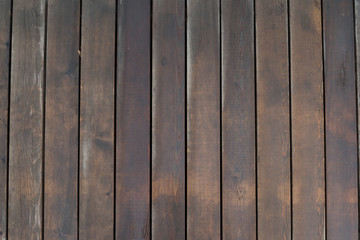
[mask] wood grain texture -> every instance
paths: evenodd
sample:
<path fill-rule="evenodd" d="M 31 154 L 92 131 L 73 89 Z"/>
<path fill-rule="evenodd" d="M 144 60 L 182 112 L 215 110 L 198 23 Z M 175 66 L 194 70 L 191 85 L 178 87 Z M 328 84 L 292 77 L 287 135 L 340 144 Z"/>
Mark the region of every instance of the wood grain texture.
<path fill-rule="evenodd" d="M 150 65 L 151 57 L 150 53 L 151 47 L 150 39 L 151 19 L 151 0 L 123 0 L 118 2 L 118 30 L 117 55 L 118 59 L 117 84 L 116 135 L 117 142 L 116 149 L 116 239 L 150 239 L 150 182 L 150 135 L 151 131 L 150 122 L 150 110 L 151 102 L 150 98 L 151 88 L 151 69 Z"/>
<path fill-rule="evenodd" d="M 260 0 L 256 2 L 256 35 L 257 69 L 257 125 L 258 197 L 258 240 L 273 239 L 280 239 L 287 240 L 291 238 L 291 224 L 290 155 L 289 82 L 288 43 L 288 36 L 287 1 L 283 0 L 275 1 Z"/>
<path fill-rule="evenodd" d="M 78 121 L 79 73 L 79 53 L 78 55 L 79 42 L 80 2 L 77 0 L 49 0 L 48 4 L 46 77 L 46 95 L 45 144 L 44 213 L 44 239 L 57 239 L 61 240 L 77 238 L 77 213 L 78 183 Z"/>
<path fill-rule="evenodd" d="M 9 198 L 8 235 L 9 239 L 24 239 L 35 240 L 42 239 L 42 175 L 43 141 L 43 124 L 44 112 L 43 108 L 44 80 L 44 60 L 45 18 L 45 0 L 35 0 L 29 1 L 13 0 L 12 48 L 11 75 L 10 123 L 9 156 Z"/>
<path fill-rule="evenodd" d="M 114 225 L 114 134 L 115 62 L 115 29 L 116 20 L 115 18 L 116 4 L 115 0 L 84 0 L 82 4 L 81 71 L 80 114 L 80 166 L 79 239 L 113 239 Z"/>
<path fill-rule="evenodd" d="M 324 140 L 323 84 L 322 45 L 321 1 L 305 0 L 290 0 L 290 11 L 291 81 L 292 125 L 292 185 L 293 197 L 292 201 L 293 213 L 293 240 L 308 239 L 321 240 L 325 239 L 325 195 Z"/>
<path fill-rule="evenodd" d="M 356 59 L 356 70 L 357 76 L 356 74 L 357 80 L 357 111 L 358 116 L 357 120 L 358 120 L 357 124 L 358 134 L 358 157 L 359 159 L 360 145 L 359 141 L 360 137 L 360 120 L 359 116 L 360 108 L 360 0 L 354 0 L 355 14 L 355 29 Z M 360 183 L 360 172 L 358 172 L 358 180 Z M 359 166 L 359 161 L 358 163 L 358 168 Z"/>
<path fill-rule="evenodd" d="M 324 40 L 325 94 L 325 103 L 326 159 L 326 186 L 327 190 L 326 194 L 327 206 L 327 240 L 344 239 L 354 240 L 359 238 L 358 229 L 358 207 L 357 138 L 356 105 L 356 83 L 355 74 L 354 17 L 353 0 L 347 0 L 340 1 L 333 0 L 324 0 L 323 5 Z"/>
<path fill-rule="evenodd" d="M 0 72 L 0 239 L 5 240 L 7 232 L 7 182 L 8 178 L 7 175 L 8 157 L 8 123 L 9 103 L 8 99 L 9 95 L 9 78 L 10 74 L 9 70 L 10 52 L 10 42 L 11 12 L 11 0 L 5 0 L 0 3 L 0 69 L 2 69 Z"/>
<path fill-rule="evenodd" d="M 255 80 L 254 63 L 255 59 L 254 52 L 254 7 L 253 0 L 222 0 L 222 7 L 222 107 L 222 161 L 223 191 L 222 195 L 223 199 L 223 239 L 228 240 L 232 239 L 251 240 L 256 239 L 256 195 L 255 148 Z"/>
<path fill-rule="evenodd" d="M 180 240 L 185 239 L 186 232 L 185 225 L 185 217 L 186 213 L 185 204 L 185 91 L 185 1 L 181 0 L 155 0 L 153 3 L 153 25 L 152 80 L 152 166 L 152 239 Z"/>
<path fill-rule="evenodd" d="M 187 239 L 190 240 L 220 239 L 220 197 L 220 95 L 220 35 L 219 4 L 219 0 L 187 0 L 187 37 Z"/>

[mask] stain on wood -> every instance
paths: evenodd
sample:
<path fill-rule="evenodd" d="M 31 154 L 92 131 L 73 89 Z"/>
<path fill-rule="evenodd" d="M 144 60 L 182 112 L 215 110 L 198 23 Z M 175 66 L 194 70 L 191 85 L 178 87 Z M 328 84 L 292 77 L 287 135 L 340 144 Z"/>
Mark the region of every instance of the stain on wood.
<path fill-rule="evenodd" d="M 116 12 L 115 8 L 116 4 L 115 0 L 93 0 L 93 1 L 82 1 L 81 52 L 81 68 L 80 113 L 80 172 L 79 225 L 79 239 L 113 239 L 114 231 L 114 137 L 115 85 L 115 34 Z"/>
<path fill-rule="evenodd" d="M 340 239 L 358 239 L 358 170 L 357 144 L 356 87 L 355 64 L 354 27 L 354 16 L 353 1 L 345 0 L 340 2 L 332 0 L 323 1 L 324 45 L 325 98 L 326 164 L 326 188 L 327 210 L 327 240 Z"/>
<path fill-rule="evenodd" d="M 256 177 L 255 166 L 256 162 L 255 155 L 256 128 L 255 121 L 255 74 L 254 63 L 255 59 L 254 40 L 254 5 L 252 0 L 239 1 L 237 0 L 226 0 L 222 2 L 222 47 L 222 168 L 223 228 L 223 239 L 228 240 L 232 239 L 251 240 L 256 239 Z"/>
<path fill-rule="evenodd" d="M 185 203 L 185 87 L 185 2 L 181 0 L 155 0 L 153 3 L 153 18 L 152 75 L 152 169 L 152 239 L 161 239 L 176 240 L 185 239 L 186 232 L 185 225 L 185 218 L 186 214 Z"/>
<path fill-rule="evenodd" d="M 77 53 L 79 48 L 80 10 L 80 3 L 76 0 L 57 1 L 53 0 L 48 0 L 46 72 L 46 94 L 45 145 L 44 206 L 44 239 L 57 239 L 61 240 L 77 238 L 78 174 L 78 147 L 79 79 L 79 57 Z"/>
<path fill-rule="evenodd" d="M 150 213 L 150 166 L 151 158 L 150 139 L 151 127 L 150 123 L 151 113 L 150 111 L 151 101 L 150 95 L 151 91 L 151 58 L 150 51 L 151 45 L 150 41 L 151 17 L 151 4 L 150 0 L 123 0 L 118 2 L 117 74 L 116 133 L 116 239 L 150 239 L 151 224 Z"/>
<path fill-rule="evenodd" d="M 42 239 L 42 206 L 43 142 L 44 102 L 44 70 L 45 28 L 45 0 L 24 1 L 18 0 L 13 0 L 11 71 L 10 119 L 9 154 L 9 197 L 8 201 L 9 205 L 8 214 L 8 239 L 24 239 L 35 240 Z"/>
<path fill-rule="evenodd" d="M 187 239 L 191 240 L 216 239 L 220 239 L 221 217 L 220 201 L 221 197 L 220 192 L 220 150 L 221 146 L 220 141 L 220 87 L 221 83 L 220 78 L 220 29 L 219 6 L 220 2 L 217 0 L 196 0 L 192 1 L 187 1 Z"/>
<path fill-rule="evenodd" d="M 289 73 L 288 50 L 288 11 L 287 1 L 283 0 L 277 1 L 272 1 L 260 0 L 256 2 L 256 26 L 257 92 L 257 174 L 258 186 L 257 190 L 258 194 L 258 240 L 273 239 L 291 239 L 291 190 L 290 179 L 291 175 L 290 160 L 290 120 L 289 111 L 290 107 L 289 98 Z"/>
<path fill-rule="evenodd" d="M 292 185 L 293 239 L 316 239 L 321 240 L 325 239 L 325 176 L 324 153 L 324 121 L 323 98 L 323 76 L 321 2 L 309 0 L 302 1 L 294 0 L 290 0 L 290 14 L 291 78 L 292 152 Z"/>

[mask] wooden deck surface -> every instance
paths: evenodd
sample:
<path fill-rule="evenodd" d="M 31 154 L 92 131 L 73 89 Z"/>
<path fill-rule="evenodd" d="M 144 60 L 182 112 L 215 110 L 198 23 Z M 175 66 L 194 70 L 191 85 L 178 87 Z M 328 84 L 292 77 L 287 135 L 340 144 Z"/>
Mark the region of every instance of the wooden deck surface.
<path fill-rule="evenodd" d="M 360 59 L 360 0 L 0 0 L 0 240 L 316 240 L 359 240 L 359 153 Z"/>

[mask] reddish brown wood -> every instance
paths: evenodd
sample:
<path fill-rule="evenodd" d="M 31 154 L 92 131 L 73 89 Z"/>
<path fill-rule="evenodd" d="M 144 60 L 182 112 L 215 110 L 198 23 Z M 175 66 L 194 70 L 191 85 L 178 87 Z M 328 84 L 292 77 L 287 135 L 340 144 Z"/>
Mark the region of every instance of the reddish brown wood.
<path fill-rule="evenodd" d="M 288 8 L 286 0 L 272 1 L 260 0 L 256 2 L 256 30 L 257 74 L 257 148 L 258 206 L 258 240 L 277 239 L 291 239 L 291 194 L 290 177 L 291 173 L 290 164 L 290 149 L 289 82 L 288 41 Z"/>
<path fill-rule="evenodd" d="M 38 0 L 28 1 L 14 0 L 13 5 L 12 26 L 11 81 L 9 155 L 9 181 L 8 238 L 14 240 L 24 240 L 22 239 L 35 240 L 42 239 L 42 197 L 43 133 L 44 111 L 43 107 L 44 83 L 45 15 L 45 0 Z"/>
<path fill-rule="evenodd" d="M 115 0 L 93 0 L 93 1 L 82 1 L 81 72 L 80 113 L 80 168 L 79 231 L 79 240 L 98 239 L 113 239 L 114 235 L 114 139 L 115 83 L 115 42 L 116 4 Z"/>
<path fill-rule="evenodd" d="M 255 74 L 254 63 L 255 59 L 254 50 L 254 9 L 253 0 L 222 0 L 222 47 L 222 162 L 223 190 L 222 194 L 223 202 L 223 239 L 228 240 L 232 239 L 251 240 L 256 239 L 256 184 L 255 161 L 255 132 L 256 128 L 255 115 Z"/>
<path fill-rule="evenodd" d="M 44 239 L 57 239 L 62 240 L 69 239 L 76 239 L 77 235 L 78 161 L 78 123 L 79 72 L 79 42 L 80 2 L 77 0 L 64 0 L 62 1 L 48 0 L 47 37 L 46 82 L 46 95 L 45 146 L 44 205 Z"/>
<path fill-rule="evenodd" d="M 116 126 L 116 137 L 117 141 L 116 150 L 116 239 L 150 239 L 150 204 L 149 200 L 150 188 L 150 135 L 151 131 L 150 124 L 150 108 L 151 102 L 150 98 L 151 86 L 150 63 L 151 57 L 150 53 L 151 47 L 150 41 L 151 13 L 151 0 L 123 0 L 118 2 L 118 29 L 117 56 L 118 62 L 117 69 L 117 93 Z"/>
<path fill-rule="evenodd" d="M 358 162 L 357 149 L 356 94 L 354 30 L 354 2 L 351 0 L 344 0 L 340 1 L 332 0 L 324 0 L 323 5 L 324 39 L 325 97 L 326 161 L 326 179 L 327 221 L 327 240 L 344 239 L 354 240 L 359 238 L 358 229 Z"/>
<path fill-rule="evenodd" d="M 187 5 L 187 123 L 187 239 L 190 240 L 220 239 L 220 217 L 220 147 L 220 68 L 220 41 L 219 0 L 188 0 Z"/>
<path fill-rule="evenodd" d="M 185 2 L 182 0 L 155 0 L 153 3 L 153 20 L 152 79 L 152 88 L 153 92 L 152 97 L 152 138 L 152 239 L 183 240 L 186 234 L 185 223 L 186 210 L 185 205 L 185 93 Z"/>

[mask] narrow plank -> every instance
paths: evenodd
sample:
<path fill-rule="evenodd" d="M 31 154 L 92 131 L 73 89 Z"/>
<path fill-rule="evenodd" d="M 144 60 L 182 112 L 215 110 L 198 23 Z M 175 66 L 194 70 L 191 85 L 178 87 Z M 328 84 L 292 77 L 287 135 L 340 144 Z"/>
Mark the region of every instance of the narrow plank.
<path fill-rule="evenodd" d="M 357 92 L 357 111 L 358 116 L 357 120 L 358 120 L 357 124 L 358 134 L 358 155 L 360 151 L 360 145 L 359 141 L 360 137 L 360 120 L 359 116 L 360 108 L 360 0 L 356 0 L 354 1 L 355 13 L 355 30 L 356 58 L 356 62 Z M 358 182 L 360 182 L 360 172 L 358 172 Z M 358 163 L 358 168 L 359 166 L 359 161 Z"/>
<path fill-rule="evenodd" d="M 152 87 L 152 159 L 152 239 L 184 240 L 186 235 L 185 222 L 185 153 L 185 35 L 185 2 L 182 0 L 155 0 L 153 3 L 153 35 L 152 70 L 153 74 Z"/>
<path fill-rule="evenodd" d="M 114 203 L 114 114 L 115 39 L 115 25 L 116 21 L 115 16 L 115 0 L 91 0 L 93 1 L 82 1 L 81 72 L 80 111 L 80 173 L 79 226 L 79 239 L 113 239 Z"/>
<path fill-rule="evenodd" d="M 288 43 L 288 37 L 287 0 L 274 1 L 260 0 L 256 2 L 256 35 L 257 69 L 257 141 L 258 147 L 257 151 L 258 171 L 258 240 L 271 239 L 291 239 L 291 224 L 290 153 L 289 84 Z"/>
<path fill-rule="evenodd" d="M 326 194 L 327 206 L 327 240 L 338 239 L 358 239 L 358 199 L 357 150 L 356 95 L 354 29 L 353 0 L 344 0 L 340 2 L 335 0 L 324 0 L 323 5 L 324 39 L 325 97 L 326 165 L 326 186 L 327 190 Z"/>
<path fill-rule="evenodd" d="M 293 240 L 308 239 L 321 240 L 325 239 L 325 196 L 324 151 L 324 123 L 323 100 L 323 77 L 322 54 L 322 35 L 321 12 L 321 2 L 309 0 L 290 0 L 290 10 L 291 82 L 292 124 L 292 177 L 293 197 L 292 201 L 293 211 Z"/>
<path fill-rule="evenodd" d="M 77 0 L 48 0 L 47 34 L 46 93 L 45 158 L 45 173 L 44 184 L 45 188 L 44 197 L 44 239 L 77 239 L 77 217 L 78 175 L 78 117 L 79 69 L 79 57 L 78 52 L 79 42 L 80 2 Z"/>
<path fill-rule="evenodd" d="M 254 47 L 254 0 L 222 0 L 222 87 L 223 85 L 222 94 L 222 144 L 223 208 L 223 239 L 228 240 L 232 239 L 251 240 L 256 239 L 256 184 L 255 161 L 255 127 L 255 104 Z"/>
<path fill-rule="evenodd" d="M 220 197 L 220 96 L 220 35 L 219 4 L 219 0 L 187 0 L 187 7 L 187 93 L 187 210 L 187 240 L 220 239 Z"/>
<path fill-rule="evenodd" d="M 150 135 L 151 131 L 150 124 L 150 110 L 151 102 L 150 97 L 151 87 L 150 56 L 151 44 L 150 40 L 151 18 L 151 0 L 123 0 L 118 2 L 118 48 L 117 57 L 118 61 L 117 82 L 116 137 L 117 141 L 116 146 L 116 239 L 150 239 L 150 160 Z"/>
<path fill-rule="evenodd" d="M 44 109 L 43 111 L 44 75 L 45 0 L 24 1 L 18 0 L 13 0 L 12 46 L 11 77 L 10 116 L 9 157 L 9 198 L 8 235 L 9 239 L 25 239 L 34 240 L 42 239 L 42 185 L 43 131 Z"/>
<path fill-rule="evenodd" d="M 0 72 L 0 161 L 0 223 L 0 239 L 5 240 L 7 232 L 6 225 L 7 227 L 7 185 L 8 147 L 8 111 L 9 75 L 10 47 L 10 37 L 11 15 L 11 0 L 5 0 L 0 2 L 0 68 L 2 69 Z"/>

